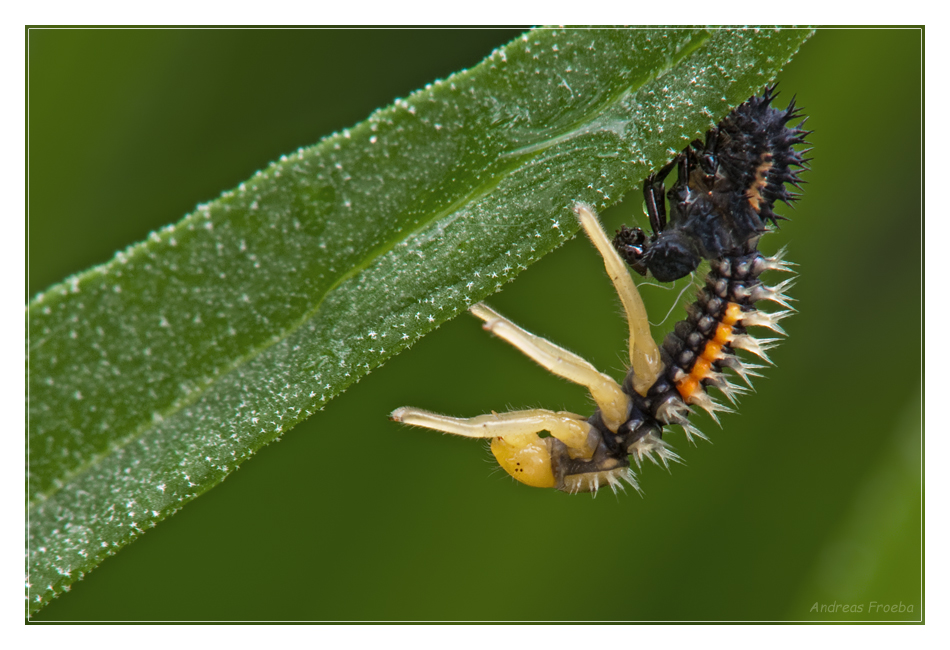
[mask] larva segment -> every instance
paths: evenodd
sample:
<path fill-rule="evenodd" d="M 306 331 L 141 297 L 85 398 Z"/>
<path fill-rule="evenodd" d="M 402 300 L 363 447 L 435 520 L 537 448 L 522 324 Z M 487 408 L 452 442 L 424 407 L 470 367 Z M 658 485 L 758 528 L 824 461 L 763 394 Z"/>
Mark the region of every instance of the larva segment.
<path fill-rule="evenodd" d="M 718 161 L 727 176 L 740 188 L 745 188 L 745 198 L 750 209 L 762 223 L 776 223 L 781 217 L 773 212 L 774 204 L 779 201 L 790 204 L 799 197 L 788 190 L 786 183 L 800 189 L 803 182 L 799 175 L 802 170 L 807 170 L 810 159 L 805 157 L 809 150 L 796 151 L 795 146 L 806 144 L 811 131 L 804 129 L 806 119 L 796 106 L 794 97 L 785 110 L 772 107 L 771 103 L 777 94 L 774 86 L 766 89 L 762 96 L 753 97 L 730 113 L 717 128 L 717 151 Z M 795 126 L 789 126 L 789 121 L 802 120 Z"/>
<path fill-rule="evenodd" d="M 708 341 L 699 356 L 694 359 L 692 367 L 688 374 L 676 380 L 677 390 L 688 404 L 692 404 L 707 400 L 709 396 L 699 395 L 704 391 L 702 382 L 711 379 L 717 374 L 718 364 L 727 354 L 725 346 L 733 341 L 735 334 L 734 326 L 742 319 L 742 311 L 740 306 L 733 302 L 727 302 L 719 323 L 715 329 L 713 337 Z"/>
<path fill-rule="evenodd" d="M 776 338 L 759 339 L 749 334 L 745 328 L 755 326 L 766 327 L 780 334 L 785 333 L 777 323 L 789 314 L 791 310 L 769 313 L 755 308 L 755 301 L 765 296 L 788 298 L 783 294 L 788 281 L 771 288 L 758 280 L 760 272 L 769 269 L 788 271 L 788 267 L 777 257 L 767 258 L 759 254 L 751 243 L 746 254 L 713 261 L 704 287 L 699 293 L 695 302 L 687 307 L 688 318 L 678 324 L 664 342 L 663 351 L 667 382 L 657 382 L 650 394 L 664 405 L 656 411 L 659 422 L 684 425 L 686 414 L 676 411 L 673 405 L 681 399 L 683 405 L 703 408 L 718 423 L 718 413 L 730 410 L 709 396 L 708 387 L 716 387 L 733 405 L 743 389 L 725 379 L 724 370 L 731 369 L 751 387 L 750 376 L 759 376 L 754 371 L 762 366 L 745 363 L 735 352 L 743 349 L 770 363 L 766 351 L 778 343 Z M 687 429 L 689 437 L 696 433 Z"/>

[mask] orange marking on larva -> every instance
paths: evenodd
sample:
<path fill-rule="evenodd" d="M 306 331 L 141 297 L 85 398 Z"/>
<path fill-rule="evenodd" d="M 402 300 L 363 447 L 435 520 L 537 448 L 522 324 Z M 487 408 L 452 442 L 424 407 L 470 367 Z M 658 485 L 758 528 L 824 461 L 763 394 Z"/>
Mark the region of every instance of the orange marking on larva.
<path fill-rule="evenodd" d="M 722 356 L 722 344 L 717 343 L 714 341 L 709 341 L 700 357 L 712 362 L 719 360 Z"/>
<path fill-rule="evenodd" d="M 690 376 L 700 381 L 708 375 L 712 362 L 704 357 L 698 357 L 696 360 L 691 371 Z"/>
<path fill-rule="evenodd" d="M 769 171 L 773 165 L 771 161 L 772 157 L 770 153 L 765 153 L 762 157 L 763 162 L 758 165 L 755 171 L 755 179 L 752 185 L 747 191 L 746 196 L 751 207 L 757 212 L 759 211 L 759 205 L 762 199 L 761 192 L 768 184 L 767 177 Z"/>
<path fill-rule="evenodd" d="M 731 325 L 721 324 L 716 328 L 716 334 L 713 341 L 721 346 L 729 342 L 733 336 L 733 329 Z"/>
<path fill-rule="evenodd" d="M 692 395 L 696 393 L 700 388 L 699 381 L 690 375 L 681 381 L 677 383 L 677 389 L 683 399 L 688 403 Z"/>
<path fill-rule="evenodd" d="M 722 358 L 722 345 L 713 341 L 709 341 L 706 345 L 703 352 L 695 361 L 689 375 L 688 375 L 676 383 L 677 390 L 688 403 L 691 396 L 695 394 L 698 390 L 702 390 L 701 385 L 702 380 L 708 377 L 712 368 L 712 364 L 716 361 Z"/>
<path fill-rule="evenodd" d="M 730 326 L 735 325 L 742 317 L 742 312 L 741 308 L 738 304 L 731 302 L 727 303 L 721 323 Z"/>

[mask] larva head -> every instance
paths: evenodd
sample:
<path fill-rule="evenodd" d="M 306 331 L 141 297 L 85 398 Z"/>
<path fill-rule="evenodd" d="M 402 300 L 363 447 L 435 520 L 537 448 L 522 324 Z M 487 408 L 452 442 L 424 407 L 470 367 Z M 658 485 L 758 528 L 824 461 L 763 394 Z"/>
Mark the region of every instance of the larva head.
<path fill-rule="evenodd" d="M 541 438 L 536 434 L 492 438 L 491 450 L 500 466 L 510 475 L 520 482 L 533 487 L 553 488 L 557 486 L 553 468 L 552 455 L 552 438 Z"/>

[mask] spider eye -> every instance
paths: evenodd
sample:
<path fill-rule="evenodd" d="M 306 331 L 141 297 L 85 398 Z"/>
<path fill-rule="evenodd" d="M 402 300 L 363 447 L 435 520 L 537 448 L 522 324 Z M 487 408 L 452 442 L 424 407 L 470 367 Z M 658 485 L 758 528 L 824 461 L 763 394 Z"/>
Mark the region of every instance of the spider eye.
<path fill-rule="evenodd" d="M 643 262 L 644 257 L 648 246 L 646 234 L 639 228 L 629 228 L 625 226 L 618 231 L 613 241 L 613 246 L 624 260 L 637 272 L 641 275 L 646 275 L 647 269 Z"/>

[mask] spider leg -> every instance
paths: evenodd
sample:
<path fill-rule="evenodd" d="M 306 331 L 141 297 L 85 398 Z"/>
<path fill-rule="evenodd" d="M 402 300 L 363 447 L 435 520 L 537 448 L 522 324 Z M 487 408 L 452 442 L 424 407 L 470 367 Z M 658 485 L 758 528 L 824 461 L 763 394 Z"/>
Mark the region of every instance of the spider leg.
<path fill-rule="evenodd" d="M 574 210 L 581 224 L 588 236 L 603 258 L 606 270 L 622 302 L 629 326 L 629 352 L 630 364 L 634 372 L 633 382 L 635 390 L 642 395 L 654 384 L 662 369 L 662 364 L 658 347 L 651 334 L 649 322 L 645 307 L 637 289 L 624 263 L 608 238 L 593 209 L 584 203 L 576 203 Z"/>
<path fill-rule="evenodd" d="M 534 409 L 481 415 L 470 418 L 458 418 L 439 414 L 412 407 L 401 407 L 392 412 L 391 419 L 405 424 L 422 427 L 471 438 L 488 438 L 503 437 L 512 442 L 516 442 L 521 437 L 532 437 L 540 431 L 547 431 L 573 449 L 586 450 L 589 445 L 589 435 L 593 427 L 582 416 L 565 411 L 557 412 L 544 409 Z"/>
<path fill-rule="evenodd" d="M 503 339 L 518 349 L 527 356 L 552 373 L 586 387 L 601 411 L 605 423 L 613 432 L 629 418 L 630 399 L 613 378 L 599 371 L 590 363 L 577 355 L 523 329 L 505 318 L 483 303 L 478 303 L 469 308 L 473 315 L 485 321 L 484 329 Z"/>

